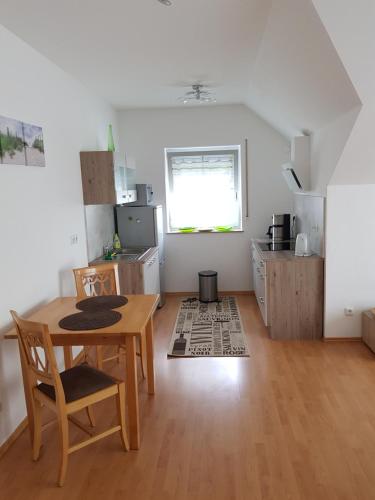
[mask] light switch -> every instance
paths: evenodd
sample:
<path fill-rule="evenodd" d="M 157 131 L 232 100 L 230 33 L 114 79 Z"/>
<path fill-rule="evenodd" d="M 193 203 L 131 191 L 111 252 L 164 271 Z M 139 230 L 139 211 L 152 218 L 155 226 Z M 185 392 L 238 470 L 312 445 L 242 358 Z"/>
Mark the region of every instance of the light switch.
<path fill-rule="evenodd" d="M 75 245 L 78 244 L 78 234 L 72 234 L 70 237 L 70 243 L 71 245 Z"/>

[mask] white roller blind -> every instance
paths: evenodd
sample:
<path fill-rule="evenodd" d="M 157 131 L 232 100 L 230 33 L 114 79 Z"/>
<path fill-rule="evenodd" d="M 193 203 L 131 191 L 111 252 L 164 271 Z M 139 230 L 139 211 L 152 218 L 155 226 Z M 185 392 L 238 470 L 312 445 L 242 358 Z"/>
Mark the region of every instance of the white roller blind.
<path fill-rule="evenodd" d="M 234 151 L 224 151 L 222 152 L 202 152 L 202 154 L 178 154 L 168 153 L 169 173 L 169 221 L 171 230 L 189 226 L 200 228 L 212 227 L 222 225 L 229 225 L 235 228 L 240 226 L 240 216 L 238 188 L 238 169 L 237 162 L 238 154 Z"/>

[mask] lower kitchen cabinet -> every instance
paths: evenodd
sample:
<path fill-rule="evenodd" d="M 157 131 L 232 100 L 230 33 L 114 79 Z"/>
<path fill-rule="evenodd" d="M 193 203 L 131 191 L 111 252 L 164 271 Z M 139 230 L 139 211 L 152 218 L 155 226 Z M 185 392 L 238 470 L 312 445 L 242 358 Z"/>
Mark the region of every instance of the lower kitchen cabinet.
<path fill-rule="evenodd" d="M 120 288 L 120 293 L 124 295 L 129 294 L 160 294 L 159 260 L 158 249 L 154 248 L 147 252 L 144 260 L 132 262 L 124 259 L 115 260 L 114 262 L 118 263 L 119 282 Z M 97 260 L 89 264 L 92 265 L 103 263 L 103 260 Z"/>
<path fill-rule="evenodd" d="M 123 260 L 119 260 L 119 281 L 121 294 L 160 294 L 159 259 L 158 252 L 157 250 L 143 261 L 139 262 L 127 262 Z"/>
<path fill-rule="evenodd" d="M 255 295 L 265 324 L 268 328 L 271 339 L 320 339 L 323 335 L 323 308 L 324 286 L 324 260 L 320 256 L 302 257 L 296 257 L 292 251 L 262 252 L 255 240 L 252 244 L 252 263 Z"/>
<path fill-rule="evenodd" d="M 142 267 L 143 283 L 143 294 L 160 294 L 160 286 L 159 263 L 159 259 L 157 251 L 151 258 L 144 262 Z"/>
<path fill-rule="evenodd" d="M 264 262 L 259 255 L 260 254 L 253 249 L 252 256 L 252 264 L 253 276 L 254 290 L 255 294 L 258 304 L 259 308 L 266 326 L 268 325 L 267 308 L 266 283 L 265 269 Z"/>

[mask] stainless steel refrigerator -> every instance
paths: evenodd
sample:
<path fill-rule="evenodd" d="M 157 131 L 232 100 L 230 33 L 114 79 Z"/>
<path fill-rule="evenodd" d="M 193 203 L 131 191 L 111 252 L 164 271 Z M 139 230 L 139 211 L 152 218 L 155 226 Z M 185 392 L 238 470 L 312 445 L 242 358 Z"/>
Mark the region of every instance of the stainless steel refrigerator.
<path fill-rule="evenodd" d="M 133 206 L 126 206 L 116 206 L 116 229 L 123 247 L 159 247 L 159 267 L 161 298 L 160 305 L 164 304 L 164 281 L 165 259 L 164 242 L 163 219 L 163 210 L 161 205 Z"/>

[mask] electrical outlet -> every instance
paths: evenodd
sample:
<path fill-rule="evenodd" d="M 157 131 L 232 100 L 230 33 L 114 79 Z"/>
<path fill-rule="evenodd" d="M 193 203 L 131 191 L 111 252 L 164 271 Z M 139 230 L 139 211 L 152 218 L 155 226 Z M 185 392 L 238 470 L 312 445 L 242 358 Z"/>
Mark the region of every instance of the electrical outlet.
<path fill-rule="evenodd" d="M 354 314 L 354 309 L 351 307 L 346 307 L 344 310 L 345 315 L 348 316 L 353 316 Z"/>
<path fill-rule="evenodd" d="M 78 244 L 78 234 L 74 234 L 70 236 L 70 244 L 73 245 Z"/>

